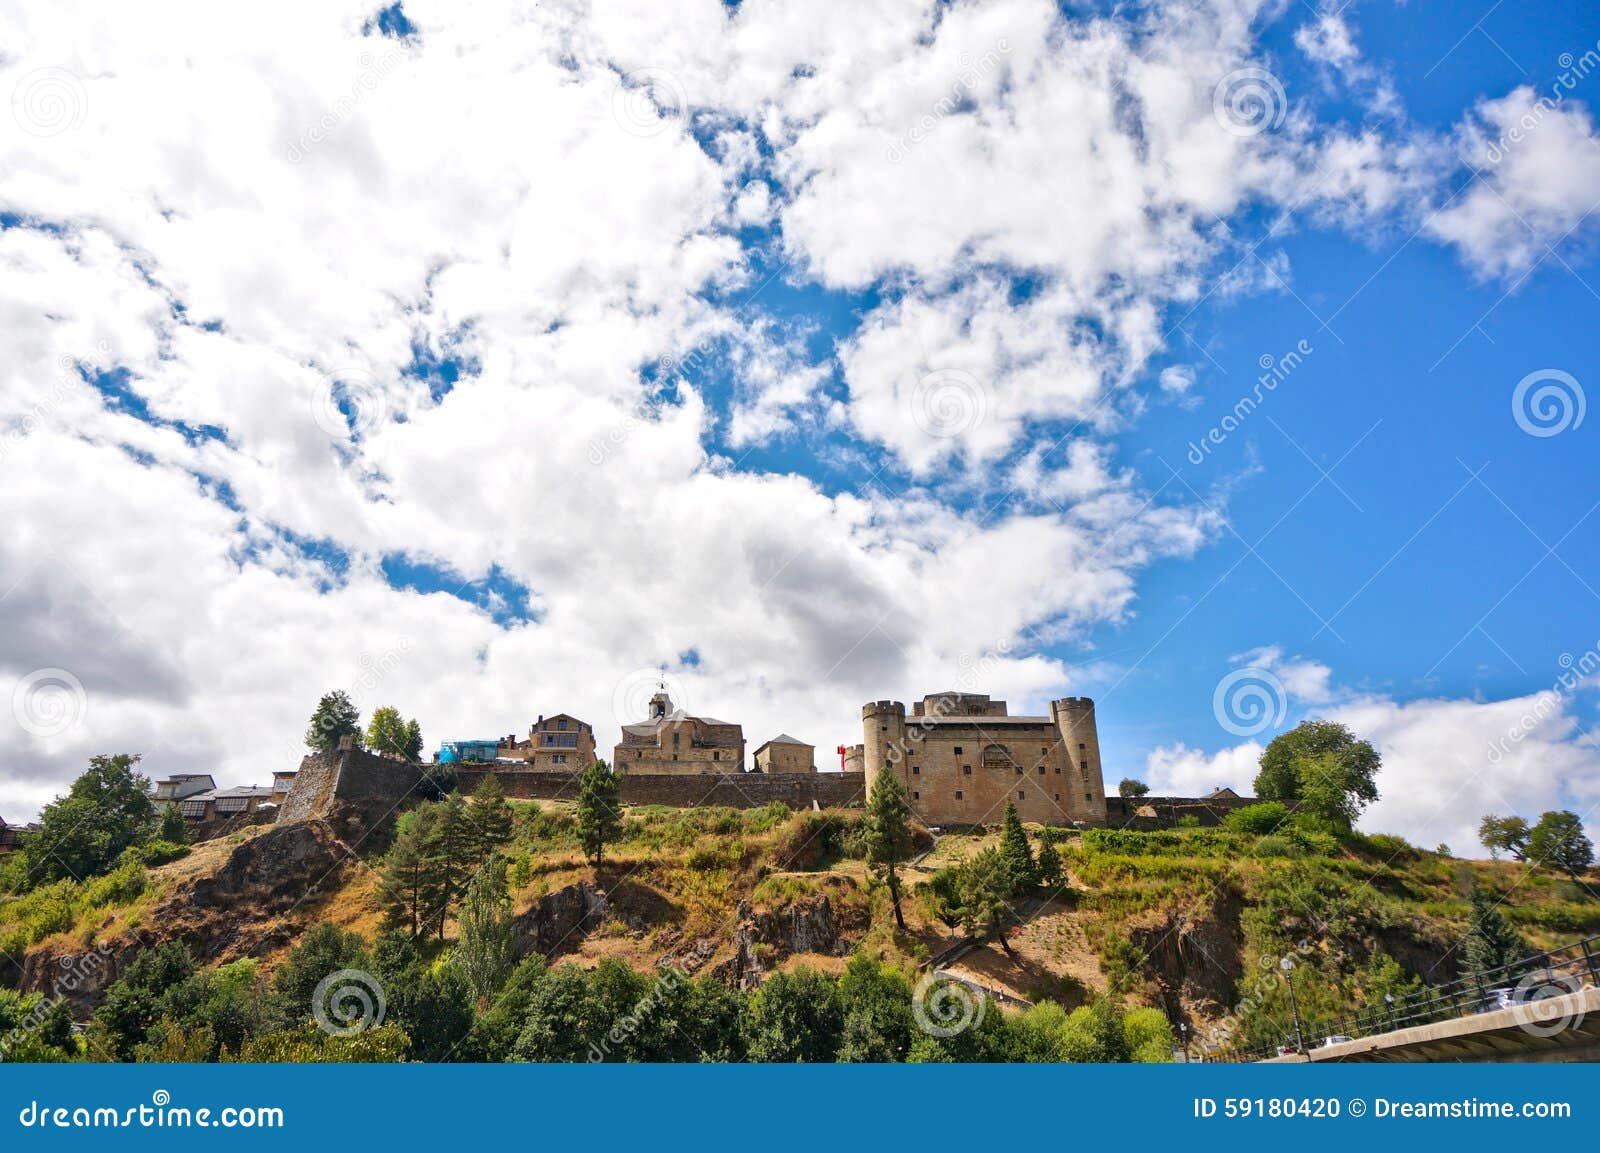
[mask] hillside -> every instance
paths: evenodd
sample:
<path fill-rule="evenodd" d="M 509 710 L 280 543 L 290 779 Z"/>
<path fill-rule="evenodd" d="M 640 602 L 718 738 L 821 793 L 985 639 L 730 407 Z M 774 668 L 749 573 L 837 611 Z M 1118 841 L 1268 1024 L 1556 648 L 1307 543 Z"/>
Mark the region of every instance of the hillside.
<path fill-rule="evenodd" d="M 1492 893 L 1529 949 L 1548 948 L 1600 931 L 1600 902 L 1587 887 L 1519 863 L 1453 860 L 1385 836 L 1335 837 L 1292 829 L 1265 837 L 1225 829 L 1028 831 L 1057 838 L 1067 883 L 1018 895 L 1003 948 L 940 922 L 928 883 L 944 868 L 996 843 L 995 833 L 922 834 L 917 857 L 907 868 L 906 931 L 897 931 L 887 890 L 868 876 L 858 842 L 861 812 L 632 808 L 596 887 L 567 804 L 515 802 L 508 875 L 520 947 L 591 969 L 609 960 L 646 974 L 664 964 L 735 987 L 751 987 L 798 966 L 838 975 L 852 954 L 865 953 L 909 973 L 937 957 L 941 970 L 989 990 L 1002 1003 L 1054 1001 L 1069 1010 L 1108 995 L 1128 1006 L 1153 1006 L 1213 1046 L 1266 1040 L 1288 1017 L 1282 986 L 1272 975 L 1279 956 L 1295 955 L 1300 1009 L 1310 1018 L 1380 1001 L 1384 993 L 1456 977 L 1473 888 Z M 129 868 L 80 886 L 67 881 L 0 904 L 0 949 L 10 956 L 6 983 L 44 993 L 58 974 L 99 953 L 109 959 L 71 992 L 76 1017 L 88 1013 L 138 945 L 181 941 L 203 967 L 254 958 L 261 977 L 273 973 L 312 927 L 326 921 L 374 942 L 384 923 L 384 890 L 374 854 L 341 844 L 318 823 L 253 829 L 196 847 L 180 860 Z M 458 931 L 452 916 L 442 936 L 419 942 L 425 956 L 439 957 Z"/>

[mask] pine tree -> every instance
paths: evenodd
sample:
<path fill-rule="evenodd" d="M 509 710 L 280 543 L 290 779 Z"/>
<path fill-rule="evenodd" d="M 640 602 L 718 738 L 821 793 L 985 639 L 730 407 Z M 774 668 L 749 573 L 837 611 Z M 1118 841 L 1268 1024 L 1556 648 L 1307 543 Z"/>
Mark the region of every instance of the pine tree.
<path fill-rule="evenodd" d="M 434 826 L 429 855 L 433 863 L 439 888 L 437 904 L 437 935 L 441 941 L 444 937 L 445 923 L 452 907 L 460 898 L 479 863 L 476 840 L 472 824 L 464 802 L 457 793 L 437 804 L 437 819 Z"/>
<path fill-rule="evenodd" d="M 473 796 L 469 816 L 475 857 L 480 861 L 487 860 L 491 853 L 508 843 L 512 837 L 514 814 L 505 796 L 504 786 L 493 771 L 485 774 Z"/>
<path fill-rule="evenodd" d="M 576 809 L 579 841 L 584 852 L 593 864 L 597 879 L 602 867 L 605 844 L 616 841 L 622 828 L 618 780 L 605 761 L 596 761 L 580 777 Z"/>
<path fill-rule="evenodd" d="M 902 784 L 893 772 L 883 771 L 878 774 L 869 801 L 864 828 L 867 863 L 874 873 L 885 881 L 891 896 L 896 922 L 902 931 L 907 929 L 902 910 L 900 877 L 896 866 L 910 856 L 913 841 L 909 821 L 912 813 Z"/>
<path fill-rule="evenodd" d="M 1528 948 L 1500 911 L 1491 894 L 1481 888 L 1473 892 L 1471 899 L 1471 917 L 1463 944 L 1464 964 L 1469 973 L 1480 974 L 1506 966 L 1522 959 L 1528 954 Z"/>
<path fill-rule="evenodd" d="M 1054 887 L 1061 883 L 1064 878 L 1063 863 L 1053 840 L 1043 838 L 1037 857 L 1037 871 L 1041 883 Z"/>
<path fill-rule="evenodd" d="M 1038 867 L 1014 802 L 1008 801 L 1003 820 L 1002 833 L 999 848 L 1014 892 L 1037 886 L 1039 880 Z"/>
<path fill-rule="evenodd" d="M 515 945 L 510 900 L 506 882 L 507 861 L 494 852 L 469 884 L 458 919 L 459 934 L 455 957 L 475 995 L 486 1001 L 499 992 L 515 965 Z"/>
<path fill-rule="evenodd" d="M 973 933 L 996 939 L 1007 954 L 1012 956 L 1012 949 L 1004 934 L 1003 922 L 1012 916 L 1011 898 L 1013 894 L 1010 871 L 1000 849 L 991 847 L 981 851 L 961 866 L 961 912 L 963 924 Z"/>
<path fill-rule="evenodd" d="M 415 939 L 430 929 L 439 904 L 440 886 L 433 856 L 437 810 L 436 803 L 425 803 L 402 818 L 395 838 L 384 858 L 382 875 L 387 924 Z"/>

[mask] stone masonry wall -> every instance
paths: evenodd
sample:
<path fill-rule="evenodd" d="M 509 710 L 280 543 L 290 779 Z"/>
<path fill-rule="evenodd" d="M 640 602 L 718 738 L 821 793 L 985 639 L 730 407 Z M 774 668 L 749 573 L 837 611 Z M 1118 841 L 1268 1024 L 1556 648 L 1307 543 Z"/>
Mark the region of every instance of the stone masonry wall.
<path fill-rule="evenodd" d="M 864 799 L 864 775 L 853 773 L 761 774 L 751 773 L 693 774 L 619 774 L 619 793 L 624 805 L 650 804 L 680 807 L 719 806 L 754 809 L 777 800 L 797 809 L 810 807 L 814 801 L 823 809 L 860 805 Z M 457 779 L 460 792 L 470 795 L 488 772 L 498 776 L 508 797 L 522 799 L 573 800 L 578 793 L 578 772 L 555 772 L 458 766 Z"/>
<path fill-rule="evenodd" d="M 1114 827 L 1145 831 L 1176 827 L 1181 818 L 1192 815 L 1203 827 L 1219 826 L 1227 813 L 1260 803 L 1257 797 L 1219 798 L 1146 797 L 1126 798 L 1112 796 L 1106 798 L 1107 824 Z M 1291 810 L 1297 806 L 1291 802 L 1288 806 Z"/>
<path fill-rule="evenodd" d="M 355 817 L 364 832 L 389 824 L 399 813 L 419 799 L 416 791 L 425 770 L 419 765 L 354 748 L 307 755 L 302 761 L 287 798 L 279 809 L 278 824 L 331 817 L 336 807 L 343 818 Z"/>

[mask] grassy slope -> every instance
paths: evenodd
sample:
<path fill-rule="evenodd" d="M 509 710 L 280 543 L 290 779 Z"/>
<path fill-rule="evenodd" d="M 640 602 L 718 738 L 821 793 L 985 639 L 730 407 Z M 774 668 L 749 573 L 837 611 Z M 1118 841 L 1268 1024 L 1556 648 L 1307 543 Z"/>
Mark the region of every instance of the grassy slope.
<path fill-rule="evenodd" d="M 1297 988 L 1312 1007 L 1370 999 L 1398 980 L 1421 976 L 1437 982 L 1453 976 L 1473 883 L 1508 896 L 1503 908 L 1531 946 L 1549 947 L 1600 931 L 1600 901 L 1579 885 L 1513 862 L 1453 861 L 1384 837 L 1295 840 L 1197 829 L 1154 833 L 1093 832 L 1069 836 L 1060 846 L 1071 876 L 1064 890 L 1023 901 L 1026 922 L 1010 933 L 1015 959 L 992 944 L 971 951 L 949 966 L 977 981 L 1029 1000 L 1049 997 L 1070 1007 L 1101 990 L 1184 1014 L 1200 1029 L 1223 1018 L 1250 986 L 1262 962 L 1299 947 L 1303 966 Z M 908 934 L 895 931 L 887 896 L 852 854 L 852 835 L 860 813 L 789 813 L 778 808 L 750 811 L 635 808 L 602 877 L 612 908 L 605 922 L 576 945 L 571 958 L 584 965 L 615 955 L 642 969 L 698 946 L 714 965 L 733 956 L 735 932 L 751 913 L 813 907 L 826 894 L 844 950 L 860 947 L 907 965 L 934 956 L 961 938 L 933 919 L 921 898 L 907 900 Z M 578 847 L 568 806 L 514 802 L 518 820 L 512 845 L 514 901 L 519 914 L 548 892 L 593 877 Z M 156 897 L 216 866 L 250 832 L 198 847 L 188 858 L 147 871 L 142 892 L 121 904 L 83 907 L 40 945 L 82 945 L 140 923 Z M 372 937 L 381 925 L 379 876 L 371 868 L 353 870 L 344 886 L 318 896 L 296 915 L 296 926 L 324 918 Z M 908 889 L 993 840 L 992 835 L 946 835 L 907 873 Z M 769 968 L 804 963 L 832 969 L 841 963 L 838 953 L 791 955 L 781 943 L 760 941 L 755 950 Z M 0 934 L 15 927 L 16 903 L 0 904 Z M 1260 998 L 1263 1022 L 1277 1012 L 1271 990 Z M 280 946 L 261 959 L 270 968 L 286 951 Z"/>

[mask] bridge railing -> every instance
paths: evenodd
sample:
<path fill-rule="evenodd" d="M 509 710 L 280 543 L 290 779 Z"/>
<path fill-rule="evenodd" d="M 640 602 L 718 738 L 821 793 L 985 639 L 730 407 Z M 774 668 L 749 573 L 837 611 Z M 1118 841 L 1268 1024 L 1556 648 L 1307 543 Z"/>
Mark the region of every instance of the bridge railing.
<path fill-rule="evenodd" d="M 1550 951 L 1537 953 L 1517 961 L 1470 974 L 1444 984 L 1426 987 L 1401 997 L 1330 1018 L 1304 1019 L 1300 1022 L 1298 1046 L 1294 1028 L 1284 1031 L 1276 1040 L 1256 1046 L 1225 1051 L 1218 1059 L 1224 1061 L 1254 1061 L 1318 1047 L 1328 1037 L 1345 1036 L 1355 1039 L 1506 1008 L 1580 990 L 1585 985 L 1600 987 L 1600 934 Z"/>

